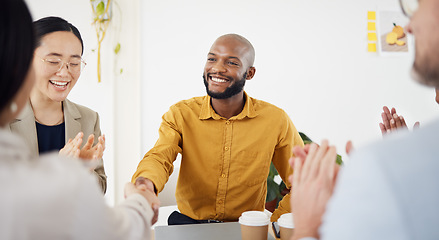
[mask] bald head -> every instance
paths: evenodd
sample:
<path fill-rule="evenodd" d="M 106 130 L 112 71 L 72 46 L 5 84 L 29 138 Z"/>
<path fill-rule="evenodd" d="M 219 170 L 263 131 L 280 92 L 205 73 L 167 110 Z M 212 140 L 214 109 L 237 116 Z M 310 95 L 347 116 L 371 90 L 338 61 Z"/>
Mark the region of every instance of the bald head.
<path fill-rule="evenodd" d="M 237 48 L 241 48 L 241 51 L 244 55 L 244 57 L 249 65 L 248 64 L 249 67 L 253 66 L 255 57 L 255 52 L 254 48 L 250 42 L 247 39 L 240 35 L 236 34 L 225 34 L 227 35 L 223 35 L 216 39 L 216 40 L 213 45 L 214 45 L 219 42 L 227 42 L 231 43 L 231 45 Z"/>

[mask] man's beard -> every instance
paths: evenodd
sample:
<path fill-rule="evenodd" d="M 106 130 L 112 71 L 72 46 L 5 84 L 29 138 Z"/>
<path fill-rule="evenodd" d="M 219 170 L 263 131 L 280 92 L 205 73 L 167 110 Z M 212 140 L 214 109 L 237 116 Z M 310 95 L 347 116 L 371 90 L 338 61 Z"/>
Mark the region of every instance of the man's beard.
<path fill-rule="evenodd" d="M 418 50 L 419 46 L 415 44 L 415 53 L 414 62 L 411 71 L 411 75 L 413 79 L 422 84 L 439 88 L 439 52 L 437 48 L 431 49 L 429 53 L 422 51 Z"/>
<path fill-rule="evenodd" d="M 231 86 L 227 87 L 225 91 L 221 93 L 216 93 L 209 90 L 208 83 L 205 74 L 203 74 L 204 86 L 205 84 L 207 94 L 211 97 L 215 99 L 227 99 L 236 95 L 242 91 L 245 85 L 247 74 L 247 72 L 246 72 L 241 79 L 242 80 L 237 81 L 233 84 Z"/>
<path fill-rule="evenodd" d="M 439 88 L 439 69 L 432 69 L 425 66 L 419 66 L 416 61 L 415 61 L 411 70 L 411 77 L 418 82 L 425 85 L 434 87 Z"/>

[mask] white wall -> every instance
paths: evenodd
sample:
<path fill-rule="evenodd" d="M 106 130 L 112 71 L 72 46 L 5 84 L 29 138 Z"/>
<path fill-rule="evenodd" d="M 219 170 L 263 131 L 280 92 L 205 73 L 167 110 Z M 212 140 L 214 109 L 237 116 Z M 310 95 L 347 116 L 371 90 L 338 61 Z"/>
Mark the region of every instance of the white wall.
<path fill-rule="evenodd" d="M 208 50 L 215 39 L 222 34 L 237 33 L 249 38 L 256 50 L 256 76 L 244 86 L 250 96 L 272 103 L 286 110 L 298 130 L 307 133 L 315 142 L 327 137 L 337 146 L 338 152 L 344 156 L 344 144 L 351 138 L 357 148 L 375 140 L 382 139 L 378 124 L 383 105 L 395 106 L 411 125 L 416 120 L 421 121 L 421 126 L 438 115 L 438 108 L 434 100 L 434 91 L 413 82 L 408 75 L 413 56 L 383 58 L 367 51 L 367 11 L 378 9 L 399 9 L 398 0 L 305 0 L 301 1 L 281 0 L 272 1 L 260 0 L 227 0 L 219 1 L 197 0 L 166 0 L 156 1 L 144 0 L 142 4 L 142 149 L 144 153 L 153 146 L 157 138 L 162 115 L 173 104 L 180 100 L 205 95 L 202 73 Z"/>

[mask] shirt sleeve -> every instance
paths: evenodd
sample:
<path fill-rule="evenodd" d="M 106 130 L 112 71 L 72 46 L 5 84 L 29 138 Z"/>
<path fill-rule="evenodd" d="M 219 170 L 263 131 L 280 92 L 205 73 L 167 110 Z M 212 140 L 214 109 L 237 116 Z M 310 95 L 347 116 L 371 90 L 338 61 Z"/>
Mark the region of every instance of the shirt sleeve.
<path fill-rule="evenodd" d="M 132 182 L 135 182 L 136 178 L 140 176 L 151 180 L 154 184 L 158 192 L 162 191 L 167 181 L 173 170 L 173 163 L 177 156 L 177 154 L 182 152 L 181 143 L 182 139 L 181 132 L 177 123 L 181 118 L 176 107 L 172 106 L 170 110 L 163 115 L 161 124 L 159 130 L 159 138 L 153 148 L 145 154 L 132 178 Z"/>
<path fill-rule="evenodd" d="M 288 178 L 293 172 L 293 171 L 289 164 L 289 160 L 293 155 L 292 150 L 293 146 L 304 146 L 303 142 L 299 134 L 291 120 L 285 112 L 284 114 L 284 123 L 282 128 L 280 140 L 275 150 L 273 157 L 273 163 L 277 170 L 280 176 L 288 189 L 291 189 L 291 184 L 288 180 Z M 291 212 L 290 201 L 290 193 L 287 193 L 279 203 L 278 207 L 273 213 L 271 217 L 271 221 L 274 222 L 283 214 L 286 213 Z"/>
<path fill-rule="evenodd" d="M 73 224 L 81 239 L 110 239 L 145 240 L 151 239 L 151 220 L 153 216 L 153 211 L 148 202 L 141 194 L 133 194 L 129 196 L 123 201 L 114 207 L 108 207 L 99 191 L 97 184 L 90 184 L 93 179 L 85 168 L 84 171 L 77 173 L 79 184 L 75 187 L 73 182 L 73 188 L 78 191 L 75 197 L 71 197 L 70 200 L 77 207 L 69 211 L 73 211 L 73 218 L 77 218 L 76 222 Z M 69 192 L 67 188 L 65 192 Z M 90 176 L 83 176 L 87 174 Z"/>
<path fill-rule="evenodd" d="M 402 221 L 406 218 L 401 214 L 404 210 L 400 208 L 400 204 L 394 194 L 395 189 L 389 180 L 389 174 L 382 167 L 379 159 L 372 153 L 362 151 L 355 154 L 345 165 L 339 174 L 334 194 L 328 204 L 326 213 L 323 217 L 323 223 L 320 229 L 320 233 L 321 239 L 348 240 L 354 239 L 358 240 L 375 239 L 408 239 L 409 234 L 406 232 L 409 227 L 405 227 Z"/>
<path fill-rule="evenodd" d="M 116 231 L 115 235 L 119 235 L 121 237 L 118 239 L 150 239 L 151 231 L 150 232 L 151 224 L 151 220 L 153 216 L 153 211 L 145 198 L 139 194 L 133 194 L 125 199 L 123 202 L 115 207 L 109 215 L 114 218 L 113 226 Z"/>

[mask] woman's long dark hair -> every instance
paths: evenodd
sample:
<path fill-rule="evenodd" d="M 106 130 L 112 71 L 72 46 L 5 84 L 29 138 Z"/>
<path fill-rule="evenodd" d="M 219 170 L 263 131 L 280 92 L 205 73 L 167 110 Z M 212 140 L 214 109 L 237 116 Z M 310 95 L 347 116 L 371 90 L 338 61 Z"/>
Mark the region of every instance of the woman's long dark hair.
<path fill-rule="evenodd" d="M 4 110 L 10 103 L 24 82 L 33 58 L 35 39 L 32 24 L 32 17 L 24 1 L 22 0 L 0 0 L 0 112 Z"/>
<path fill-rule="evenodd" d="M 62 31 L 72 32 L 80 41 L 82 49 L 81 56 L 82 54 L 84 49 L 83 42 L 81 35 L 79 31 L 75 26 L 63 19 L 59 17 L 58 17 L 50 16 L 52 17 L 48 17 L 42 18 L 34 22 L 33 24 L 35 32 L 36 40 L 37 47 L 41 45 L 41 40 L 45 35 L 53 32 Z"/>

